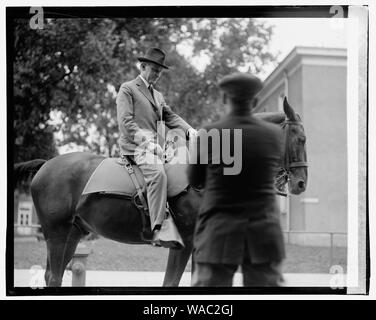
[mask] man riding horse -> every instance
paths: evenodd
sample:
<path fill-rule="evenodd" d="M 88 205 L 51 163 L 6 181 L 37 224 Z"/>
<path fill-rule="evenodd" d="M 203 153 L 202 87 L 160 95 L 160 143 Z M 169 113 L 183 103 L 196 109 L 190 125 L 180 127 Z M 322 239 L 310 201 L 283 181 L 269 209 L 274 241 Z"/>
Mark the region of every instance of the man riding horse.
<path fill-rule="evenodd" d="M 137 58 L 140 62 L 140 73 L 136 79 L 122 84 L 117 96 L 117 117 L 120 133 L 120 149 L 122 157 L 127 156 L 139 167 L 144 177 L 146 184 L 147 201 L 150 215 L 151 229 L 153 233 L 152 244 L 170 247 L 175 245 L 166 239 L 164 231 L 161 227 L 166 215 L 167 195 L 167 177 L 164 169 L 163 156 L 163 145 L 164 137 L 159 135 L 164 131 L 157 129 L 165 124 L 168 129 L 182 129 L 186 134 L 187 138 L 196 134 L 196 130 L 172 111 L 166 103 L 162 94 L 153 87 L 160 77 L 163 70 L 168 68 L 165 64 L 166 55 L 160 48 L 149 48 L 144 56 Z"/>
<path fill-rule="evenodd" d="M 47 255 L 45 279 L 47 286 L 52 287 L 61 286 L 63 275 L 67 265 L 72 258 L 79 242 L 87 232 L 93 232 L 108 239 L 129 244 L 147 244 L 151 241 L 142 236 L 144 221 L 134 197 L 119 195 L 119 185 L 110 184 L 124 174 L 129 179 L 125 169 L 118 164 L 118 159 L 105 158 L 101 155 L 84 152 L 74 152 L 59 155 L 49 160 L 32 160 L 14 165 L 14 181 L 27 177 L 32 178 L 31 192 L 35 208 L 46 242 Z M 153 229 L 164 221 L 166 199 L 166 178 L 160 157 L 154 157 L 153 149 L 160 153 L 161 149 L 151 140 L 137 139 L 148 130 L 155 135 L 158 119 L 164 119 L 168 127 L 184 128 L 185 135 L 195 134 L 194 130 L 166 106 L 162 95 L 154 89 L 150 94 L 142 77 L 149 83 L 155 83 L 159 76 L 155 70 L 157 65 L 163 68 L 165 56 L 160 50 L 151 49 L 139 61 L 151 63 L 141 67 L 141 75 L 136 79 L 122 86 L 118 95 L 118 115 L 120 124 L 122 153 L 137 159 L 136 152 L 148 145 L 147 153 L 159 162 L 150 166 L 141 162 L 140 168 L 150 174 L 145 179 L 149 188 L 149 204 Z M 281 168 L 284 183 L 288 183 L 290 192 L 295 195 L 304 192 L 307 179 L 307 169 L 304 128 L 301 119 L 285 99 L 283 112 L 264 114 L 260 119 L 280 125 L 283 129 L 280 134 L 286 142 L 285 155 Z M 178 286 L 181 278 L 192 252 L 194 230 L 198 209 L 202 202 L 202 193 L 189 185 L 184 191 L 176 190 L 169 197 L 169 204 L 174 213 L 175 222 L 185 246 L 180 250 L 170 249 L 166 269 L 163 286 Z M 91 192 L 84 192 L 90 181 L 104 162 L 111 167 L 110 171 L 103 170 L 105 179 L 101 180 Z M 163 237 L 157 232 L 155 242 Z M 180 177 L 187 178 L 185 171 Z M 158 183 L 164 187 L 157 190 Z"/>

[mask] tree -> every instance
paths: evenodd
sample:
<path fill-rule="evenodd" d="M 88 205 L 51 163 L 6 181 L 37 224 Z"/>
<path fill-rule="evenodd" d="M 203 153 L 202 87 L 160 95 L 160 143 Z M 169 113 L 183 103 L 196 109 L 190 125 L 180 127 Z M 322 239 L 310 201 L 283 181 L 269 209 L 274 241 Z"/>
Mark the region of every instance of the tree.
<path fill-rule="evenodd" d="M 168 104 L 179 114 L 195 127 L 200 127 L 203 123 L 212 121 L 218 118 L 222 111 L 218 98 L 217 82 L 224 75 L 239 69 L 249 69 L 257 75 L 265 64 L 273 62 L 274 57 L 267 52 L 272 29 L 266 25 L 254 19 L 214 18 L 127 18 L 123 19 L 48 19 L 42 30 L 30 30 L 27 20 L 15 20 L 14 37 L 14 112 L 15 160 L 19 161 L 37 157 L 50 158 L 56 154 L 56 147 L 51 135 L 58 133 L 58 145 L 73 143 L 97 153 L 112 156 L 117 154 L 118 129 L 116 119 L 116 93 L 122 82 L 134 78 L 137 74 L 137 56 L 141 55 L 150 46 L 162 47 L 168 53 L 168 60 L 171 70 L 162 77 L 158 86 L 165 96 Z M 196 67 L 198 57 L 205 57 L 208 63 L 204 69 Z M 184 54 L 182 49 L 191 50 L 191 54 Z"/>
<path fill-rule="evenodd" d="M 254 19 L 225 18 L 221 19 L 213 18 L 203 18 L 201 19 L 189 19 L 184 26 L 184 36 L 180 41 L 187 41 L 192 48 L 191 64 L 194 65 L 194 57 L 205 56 L 208 62 L 203 72 L 188 73 L 186 79 L 179 81 L 183 73 L 182 71 L 177 72 L 164 82 L 164 87 L 168 87 L 167 91 L 178 93 L 175 97 L 170 98 L 177 107 L 178 113 L 184 115 L 195 126 L 201 127 L 202 123 L 216 121 L 223 113 L 219 99 L 218 81 L 227 74 L 240 70 L 245 71 L 249 70 L 257 75 L 261 72 L 264 66 L 275 61 L 275 57 L 268 52 L 268 45 L 273 29 L 265 23 Z"/>

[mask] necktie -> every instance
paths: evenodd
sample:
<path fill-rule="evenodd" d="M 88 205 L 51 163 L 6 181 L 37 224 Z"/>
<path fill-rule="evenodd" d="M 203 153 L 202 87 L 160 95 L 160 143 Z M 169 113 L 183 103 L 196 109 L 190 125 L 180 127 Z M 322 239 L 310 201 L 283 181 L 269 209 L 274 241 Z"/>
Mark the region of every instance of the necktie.
<path fill-rule="evenodd" d="M 152 98 L 154 102 L 155 104 L 155 101 L 153 91 L 153 86 L 151 85 L 149 85 L 148 88 Z M 157 107 L 155 106 L 157 105 L 153 105 L 154 112 L 155 111 L 158 115 L 161 120 L 161 116 Z"/>
<path fill-rule="evenodd" d="M 152 98 L 154 101 L 153 89 L 152 84 L 151 86 L 150 84 L 148 88 Z"/>

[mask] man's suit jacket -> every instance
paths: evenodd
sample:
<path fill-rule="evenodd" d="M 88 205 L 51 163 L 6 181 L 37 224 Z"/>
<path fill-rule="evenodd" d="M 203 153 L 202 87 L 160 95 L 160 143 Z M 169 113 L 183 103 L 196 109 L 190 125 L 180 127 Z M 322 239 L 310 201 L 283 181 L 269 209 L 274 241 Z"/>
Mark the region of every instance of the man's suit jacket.
<path fill-rule="evenodd" d="M 210 143 L 206 149 L 202 146 L 203 152 L 207 153 L 209 160 L 208 164 L 189 165 L 188 174 L 190 183 L 195 186 L 204 185 L 202 202 L 199 211 L 194 238 L 195 258 L 196 262 L 234 264 L 241 264 L 246 253 L 252 263 L 263 263 L 282 260 L 285 255 L 283 237 L 279 219 L 279 210 L 274 189 L 274 177 L 284 149 L 281 129 L 277 126 L 257 119 L 251 116 L 243 116 L 229 115 L 225 119 L 204 128 L 207 130 L 214 129 L 242 129 L 242 169 L 239 175 L 223 175 L 223 168 L 230 165 L 225 165 L 222 159 L 219 164 L 212 163 L 211 159 L 213 147 Z M 202 133 L 197 140 L 202 143 Z"/>
<path fill-rule="evenodd" d="M 122 154 L 129 155 L 134 154 L 135 150 L 142 142 L 140 138 L 145 130 L 156 135 L 157 131 L 157 122 L 163 120 L 166 126 L 171 129 L 179 128 L 186 132 L 190 126 L 180 117 L 173 112 L 170 107 L 166 105 L 163 95 L 155 89 L 153 91 L 154 99 L 142 79 L 138 76 L 136 79 L 122 84 L 118 93 L 116 101 L 117 103 L 117 118 L 120 131 L 120 138 L 119 142 Z"/>

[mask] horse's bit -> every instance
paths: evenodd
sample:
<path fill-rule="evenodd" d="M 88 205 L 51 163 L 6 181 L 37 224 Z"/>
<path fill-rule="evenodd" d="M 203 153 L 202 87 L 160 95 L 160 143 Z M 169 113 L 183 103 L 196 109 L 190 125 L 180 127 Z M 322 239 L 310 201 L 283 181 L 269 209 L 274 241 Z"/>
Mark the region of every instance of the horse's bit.
<path fill-rule="evenodd" d="M 287 120 L 282 123 L 282 128 L 285 132 L 285 149 L 283 165 L 280 169 L 278 174 L 275 180 L 275 183 L 277 194 L 283 196 L 287 197 L 286 185 L 289 180 L 289 176 L 291 172 L 291 168 L 309 167 L 306 161 L 290 161 L 289 154 L 289 126 L 298 125 L 302 126 L 302 121 L 297 121 Z"/>

